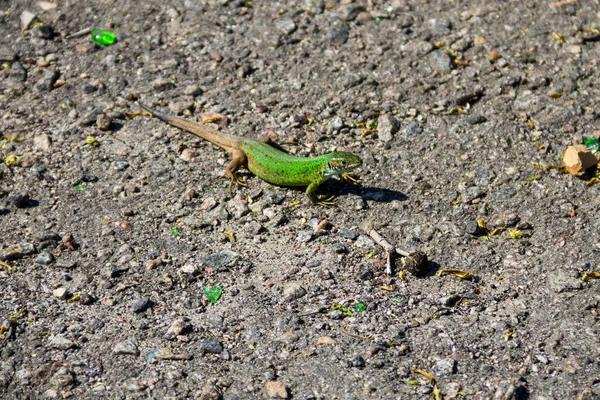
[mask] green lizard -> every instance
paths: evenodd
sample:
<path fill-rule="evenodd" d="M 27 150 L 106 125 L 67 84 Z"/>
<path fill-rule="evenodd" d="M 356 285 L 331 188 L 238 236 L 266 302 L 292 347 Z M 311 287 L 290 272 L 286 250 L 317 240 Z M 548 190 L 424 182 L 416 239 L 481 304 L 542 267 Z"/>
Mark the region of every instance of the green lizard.
<path fill-rule="evenodd" d="M 355 181 L 351 172 L 362 165 L 362 160 L 357 156 L 351 153 L 334 151 L 317 157 L 299 157 L 288 154 L 278 149 L 269 140 L 263 141 L 214 131 L 206 127 L 190 121 L 158 112 L 143 104 L 139 103 L 141 107 L 153 116 L 172 125 L 191 133 L 212 143 L 222 148 L 232 155 L 232 159 L 226 168 L 224 175 L 230 179 L 230 192 L 233 182 L 247 187 L 246 181 L 238 175 L 239 168 L 245 168 L 264 181 L 280 186 L 306 186 L 306 193 L 311 202 L 325 206 L 332 204 L 332 197 L 326 199 L 315 194 L 317 187 L 333 176 L 340 176 L 346 180 Z"/>

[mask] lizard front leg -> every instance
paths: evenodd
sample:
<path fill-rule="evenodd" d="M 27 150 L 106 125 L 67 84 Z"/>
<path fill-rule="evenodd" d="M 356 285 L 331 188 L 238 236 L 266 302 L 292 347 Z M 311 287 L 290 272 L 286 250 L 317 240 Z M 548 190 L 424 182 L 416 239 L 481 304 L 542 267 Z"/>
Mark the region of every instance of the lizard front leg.
<path fill-rule="evenodd" d="M 228 177 L 230 180 L 229 191 L 232 192 L 232 186 L 234 181 L 238 184 L 242 186 L 247 186 L 246 180 L 239 176 L 237 172 L 241 167 L 247 167 L 247 158 L 245 153 L 242 150 L 236 149 L 231 150 L 232 159 L 226 168 L 223 177 Z"/>
<path fill-rule="evenodd" d="M 326 179 L 320 178 L 311 183 L 307 188 L 305 193 L 311 201 L 312 203 L 317 204 L 323 206 L 330 206 L 334 204 L 333 200 L 335 196 L 326 197 L 324 196 L 320 196 L 315 193 L 317 189 L 322 183 L 326 181 Z"/>

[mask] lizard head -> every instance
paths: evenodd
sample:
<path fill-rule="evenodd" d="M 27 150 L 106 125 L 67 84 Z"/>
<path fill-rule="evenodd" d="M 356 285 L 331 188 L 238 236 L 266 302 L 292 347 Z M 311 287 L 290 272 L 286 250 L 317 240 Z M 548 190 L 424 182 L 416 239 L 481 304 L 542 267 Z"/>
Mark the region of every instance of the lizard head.
<path fill-rule="evenodd" d="M 362 165 L 362 160 L 357 156 L 351 153 L 347 152 L 336 152 L 329 153 L 329 158 L 323 174 L 324 178 L 329 178 L 333 176 L 346 174 Z"/>

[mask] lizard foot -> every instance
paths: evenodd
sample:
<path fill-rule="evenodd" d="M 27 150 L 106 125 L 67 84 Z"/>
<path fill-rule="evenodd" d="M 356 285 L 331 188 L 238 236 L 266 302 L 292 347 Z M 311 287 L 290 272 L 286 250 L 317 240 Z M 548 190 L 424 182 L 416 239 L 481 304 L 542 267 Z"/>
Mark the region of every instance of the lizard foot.
<path fill-rule="evenodd" d="M 332 200 L 336 197 L 334 196 L 327 197 L 323 196 L 318 196 L 317 199 L 316 204 L 326 207 L 335 205 L 335 202 Z"/>
<path fill-rule="evenodd" d="M 232 189 L 234 181 L 237 185 L 244 186 L 248 186 L 246 180 L 240 176 L 235 172 L 227 171 L 223 172 L 225 173 L 219 178 L 225 179 L 229 179 L 230 181 L 229 190 L 230 194 L 232 193 Z"/>
<path fill-rule="evenodd" d="M 345 172 L 347 173 L 343 173 L 340 175 L 343 180 L 349 182 L 355 183 L 359 181 L 360 178 L 361 177 L 353 172 Z"/>

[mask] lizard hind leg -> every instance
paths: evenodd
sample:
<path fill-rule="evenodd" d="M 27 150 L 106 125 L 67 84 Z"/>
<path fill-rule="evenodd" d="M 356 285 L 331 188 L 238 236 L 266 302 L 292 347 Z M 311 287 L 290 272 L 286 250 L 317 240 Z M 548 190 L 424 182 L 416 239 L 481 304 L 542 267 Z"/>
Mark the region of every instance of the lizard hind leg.
<path fill-rule="evenodd" d="M 234 182 L 242 186 L 247 186 L 246 180 L 238 175 L 238 170 L 242 167 L 247 167 L 247 158 L 244 152 L 240 150 L 236 149 L 232 151 L 232 159 L 226 168 L 221 178 L 229 178 L 230 180 L 229 190 L 232 194 L 232 187 Z"/>

